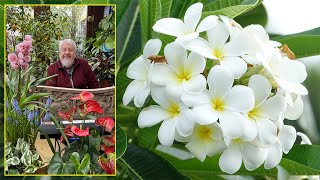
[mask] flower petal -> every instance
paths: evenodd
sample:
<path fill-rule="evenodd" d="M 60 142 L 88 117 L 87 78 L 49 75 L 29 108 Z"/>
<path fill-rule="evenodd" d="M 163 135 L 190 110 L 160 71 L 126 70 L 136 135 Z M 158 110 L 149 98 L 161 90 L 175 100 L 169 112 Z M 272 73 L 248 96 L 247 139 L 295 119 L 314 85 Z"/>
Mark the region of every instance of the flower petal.
<path fill-rule="evenodd" d="M 210 94 L 215 97 L 222 98 L 230 91 L 234 80 L 231 72 L 223 67 L 218 65 L 211 68 L 211 69 L 208 75 L 208 82 Z"/>
<path fill-rule="evenodd" d="M 170 116 L 168 112 L 160 106 L 152 105 L 146 108 L 141 111 L 138 117 L 138 126 L 141 128 L 150 127 L 155 125 L 166 119 Z"/>
<path fill-rule="evenodd" d="M 174 18 L 165 18 L 158 20 L 154 26 L 153 25 L 153 30 L 156 32 L 165 34 L 177 37 L 182 36 L 183 36 L 185 29 L 185 25 L 182 20 Z"/>
<path fill-rule="evenodd" d="M 161 48 L 162 43 L 160 39 L 150 39 L 145 45 L 143 52 L 143 58 L 146 59 L 151 56 L 153 55 L 157 55 L 159 52 Z"/>
<path fill-rule="evenodd" d="M 301 83 L 306 79 L 307 75 L 306 68 L 304 64 L 298 61 L 293 61 L 287 58 L 285 58 L 276 66 L 274 66 L 274 70 L 276 73 L 280 78 L 293 83 Z"/>
<path fill-rule="evenodd" d="M 255 107 L 258 107 L 267 99 L 271 92 L 271 84 L 268 79 L 261 75 L 254 75 L 250 77 L 248 87 L 250 87 L 253 91 L 255 99 Z"/>
<path fill-rule="evenodd" d="M 220 140 L 209 141 L 206 145 L 206 149 L 207 155 L 212 156 L 220 153 L 224 151 L 227 147 L 224 141 L 222 139 Z"/>
<path fill-rule="evenodd" d="M 184 47 L 179 44 L 175 42 L 169 44 L 164 48 L 164 52 L 166 60 L 170 66 L 172 66 L 175 70 L 175 71 L 179 73 L 183 73 L 184 69 L 185 62 L 187 61 L 187 51 Z"/>
<path fill-rule="evenodd" d="M 232 72 L 234 79 L 238 79 L 245 73 L 247 69 L 247 65 L 245 61 L 242 58 L 238 57 L 224 57 L 223 60 L 220 61 L 221 66 L 222 66 L 229 69 Z"/>
<path fill-rule="evenodd" d="M 300 136 L 302 140 L 301 143 L 301 144 L 305 144 L 312 145 L 312 142 L 310 140 L 307 135 L 301 132 L 297 132 L 297 136 Z"/>
<path fill-rule="evenodd" d="M 294 101 L 292 106 L 288 105 L 287 106 L 285 114 L 285 118 L 290 120 L 294 120 L 298 119 L 302 114 L 303 112 L 303 102 L 300 95 L 297 95 L 295 101 Z"/>
<path fill-rule="evenodd" d="M 269 169 L 273 168 L 279 164 L 281 160 L 282 156 L 282 151 L 280 145 L 277 143 L 275 144 L 269 148 L 268 149 L 268 154 L 265 161 L 264 166 L 265 169 Z"/>
<path fill-rule="evenodd" d="M 279 140 L 281 147 L 283 151 L 283 152 L 287 154 L 292 147 L 296 139 L 296 129 L 294 127 L 286 125 L 283 125 L 281 131 L 280 130 L 278 137 L 279 135 Z"/>
<path fill-rule="evenodd" d="M 78 127 L 74 125 L 74 126 L 71 127 L 71 129 L 72 133 L 73 133 L 78 136 L 89 136 L 90 135 L 89 132 L 89 127 L 85 128 L 87 129 L 82 130 L 78 128 Z"/>
<path fill-rule="evenodd" d="M 203 5 L 202 3 L 196 3 L 192 5 L 187 9 L 187 10 L 184 17 L 184 22 L 188 33 L 189 32 L 194 32 L 198 24 L 201 17 Z"/>
<path fill-rule="evenodd" d="M 162 107 L 166 109 L 168 109 L 170 107 L 171 101 L 168 97 L 166 91 L 166 90 L 164 86 L 152 85 L 151 88 L 151 95 L 153 100 Z"/>
<path fill-rule="evenodd" d="M 250 35 L 246 33 L 242 32 L 239 32 L 232 40 L 225 44 L 225 45 L 223 48 L 224 56 L 240 56 L 246 54 L 248 54 L 250 49 L 249 43 L 248 43 L 251 39 Z"/>
<path fill-rule="evenodd" d="M 205 160 L 207 154 L 206 151 L 206 146 L 205 142 L 195 140 L 191 140 L 190 142 L 185 145 L 185 146 L 196 158 L 202 162 Z"/>
<path fill-rule="evenodd" d="M 204 70 L 206 65 L 206 60 L 200 55 L 196 53 L 192 52 L 191 52 L 188 57 L 188 59 L 185 64 L 185 72 L 191 73 L 191 75 L 195 75 L 198 74 L 203 73 Z"/>
<path fill-rule="evenodd" d="M 193 94 L 183 93 L 181 97 L 181 99 L 187 106 L 192 107 L 203 104 L 210 104 L 211 102 L 210 100 L 211 98 L 209 94 L 208 90 L 204 90 L 199 94 Z"/>
<path fill-rule="evenodd" d="M 224 136 L 225 136 L 231 139 L 237 138 L 242 136 L 244 131 L 245 123 L 244 117 L 239 113 L 226 110 L 221 114 L 219 119 L 220 125 L 223 131 Z"/>
<path fill-rule="evenodd" d="M 174 83 L 174 84 L 172 83 L 166 86 L 166 90 L 168 98 L 173 100 L 175 101 L 179 101 L 181 100 L 181 96 L 183 93 L 183 88 L 181 84 Z"/>
<path fill-rule="evenodd" d="M 178 84 L 177 77 L 176 73 L 173 68 L 166 64 L 154 64 L 153 68 L 153 72 L 155 72 L 152 76 L 152 82 L 159 85 L 167 85 L 169 81 L 170 82 L 177 82 Z"/>
<path fill-rule="evenodd" d="M 132 62 L 129 66 L 126 74 L 127 76 L 128 77 L 132 79 L 142 80 L 146 80 L 147 78 L 148 71 L 147 69 L 145 59 L 144 61 L 143 56 L 139 56 L 137 59 Z"/>
<path fill-rule="evenodd" d="M 267 146 L 271 145 L 275 143 L 277 139 L 277 129 L 276 125 L 272 121 L 268 119 L 258 117 L 260 118 L 256 119 L 256 122 L 259 134 L 259 137 L 262 143 L 266 146 Z"/>
<path fill-rule="evenodd" d="M 242 139 L 246 140 L 247 141 L 251 141 L 255 139 L 258 135 L 258 131 L 257 126 L 255 120 L 252 119 L 248 117 L 245 117 L 244 119 L 245 123 L 245 127 L 243 137 L 242 135 Z"/>
<path fill-rule="evenodd" d="M 200 23 L 196 30 L 196 32 L 200 32 L 199 33 L 204 31 L 208 31 L 208 30 L 213 28 L 218 22 L 218 17 L 214 15 L 210 15 L 212 16 L 208 16 L 203 19 Z"/>
<path fill-rule="evenodd" d="M 201 125 L 205 125 L 210 124 L 217 121 L 219 117 L 219 112 L 215 111 L 212 106 L 211 104 L 202 104 L 204 105 L 197 106 L 192 109 L 192 110 L 194 114 L 194 122 L 195 122 Z"/>
<path fill-rule="evenodd" d="M 219 166 L 222 171 L 228 173 L 228 174 L 232 174 L 236 172 L 240 169 L 242 162 L 242 156 L 240 151 L 240 147 L 236 145 L 231 145 L 229 148 L 224 151 L 220 157 L 219 162 Z"/>
<path fill-rule="evenodd" d="M 266 155 L 267 151 L 265 149 L 258 146 L 254 145 L 250 143 L 245 143 L 242 147 L 242 155 L 244 164 L 247 170 L 251 171 L 257 168 L 262 165 L 265 160 Z"/>
<path fill-rule="evenodd" d="M 163 121 L 159 129 L 158 134 L 158 138 L 160 143 L 165 146 L 172 146 L 174 140 L 175 132 L 175 126 L 173 121 L 171 120 L 173 119 L 170 119 Z"/>
<path fill-rule="evenodd" d="M 242 112 L 247 112 L 254 108 L 254 97 L 252 89 L 248 87 L 241 85 L 236 85 L 232 87 L 232 88 L 225 98 L 225 108 L 235 111 Z"/>
<path fill-rule="evenodd" d="M 186 49 L 190 50 L 191 51 L 199 54 L 207 58 L 212 59 L 216 59 L 216 58 L 213 54 L 213 50 L 210 44 L 204 39 L 200 37 L 195 39 L 185 44 Z"/>
<path fill-rule="evenodd" d="M 123 103 L 124 105 L 128 105 L 131 100 L 132 100 L 134 96 L 136 96 L 139 91 L 145 86 L 145 81 L 144 81 L 135 80 L 131 82 L 127 87 L 125 92 L 123 96 Z"/>
<path fill-rule="evenodd" d="M 283 110 L 285 106 L 285 100 L 282 96 L 278 95 L 276 95 L 266 100 L 259 108 L 258 114 L 263 117 L 273 120 L 277 120 L 280 114 Z"/>
<path fill-rule="evenodd" d="M 229 33 L 224 23 L 218 20 L 216 26 L 213 28 L 207 31 L 208 40 L 211 45 L 216 48 L 223 48 L 223 47 L 227 40 L 229 36 Z"/>
<path fill-rule="evenodd" d="M 183 81 L 183 84 L 182 84 L 184 92 L 186 92 L 192 94 L 198 94 L 202 92 L 206 87 L 206 81 L 205 77 L 201 74 L 198 74 L 193 76 L 187 81 Z"/>
<path fill-rule="evenodd" d="M 193 32 L 195 33 L 192 33 L 182 36 L 176 38 L 175 42 L 176 42 L 182 46 L 186 48 L 186 43 L 187 45 L 190 41 L 199 37 L 199 33 L 197 32 Z"/>
<path fill-rule="evenodd" d="M 174 119 L 174 123 L 177 130 L 180 135 L 185 137 L 189 136 L 192 132 L 194 126 L 194 122 L 192 120 L 192 111 L 189 109 L 183 109 L 185 110 L 181 110 L 180 115 L 175 118 Z"/>
<path fill-rule="evenodd" d="M 134 98 L 134 103 L 136 107 L 142 107 L 147 97 L 149 96 L 150 92 L 150 88 L 151 87 L 147 86 L 145 87 L 139 91 L 135 97 Z"/>

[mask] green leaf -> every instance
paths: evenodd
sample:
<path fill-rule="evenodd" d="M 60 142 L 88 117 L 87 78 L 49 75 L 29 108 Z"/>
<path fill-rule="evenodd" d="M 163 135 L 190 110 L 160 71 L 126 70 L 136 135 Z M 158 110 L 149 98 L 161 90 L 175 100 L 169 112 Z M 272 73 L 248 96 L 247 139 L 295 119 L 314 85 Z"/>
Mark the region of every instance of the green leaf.
<path fill-rule="evenodd" d="M 81 162 L 81 163 L 76 172 L 78 173 L 76 174 L 87 174 L 89 172 L 90 168 L 90 157 L 89 153 L 86 153 Z"/>
<path fill-rule="evenodd" d="M 75 168 L 73 164 L 69 162 L 70 163 L 63 163 L 63 162 L 60 156 L 60 153 L 55 153 L 50 162 L 48 168 L 48 174 L 73 174 L 75 172 Z"/>
<path fill-rule="evenodd" d="M 28 167 L 27 165 L 23 171 L 27 173 L 33 173 L 39 168 L 34 166 L 34 165 L 28 165 Z"/>
<path fill-rule="evenodd" d="M 253 24 L 259 24 L 263 26 L 266 26 L 267 22 L 267 13 L 265 7 L 262 5 L 264 4 L 261 4 L 259 5 L 253 9 L 245 13 L 240 15 L 241 16 L 237 16 L 234 20 L 240 24 L 243 27 Z"/>
<path fill-rule="evenodd" d="M 19 164 L 20 162 L 19 158 L 15 156 L 14 156 L 11 158 L 6 160 L 6 164 L 7 166 L 14 165 L 14 166 Z"/>
<path fill-rule="evenodd" d="M 291 168 L 288 166 L 293 164 L 294 163 L 283 164 L 285 163 L 281 162 L 281 166 L 282 166 L 291 174 L 295 175 L 314 174 L 320 174 L 320 145 L 294 145 L 294 146 L 289 152 L 289 153 L 284 155 L 283 158 L 287 159 L 299 164 L 299 166 L 295 165 L 296 167 Z M 301 166 L 305 166 L 305 168 L 303 167 L 299 167 Z"/>
<path fill-rule="evenodd" d="M 202 18 L 206 17 L 210 15 L 224 15 L 228 16 L 232 18 L 236 17 L 245 12 L 253 8 L 259 4 L 259 0 L 216 0 L 204 6 L 203 11 Z"/>
<path fill-rule="evenodd" d="M 174 0 L 172 3 L 171 8 L 170 17 L 178 18 L 183 19 L 185 13 L 188 8 L 193 4 L 197 2 L 197 0 Z"/>
<path fill-rule="evenodd" d="M 137 138 L 138 142 L 137 144 L 141 147 L 146 148 L 150 148 L 156 143 L 158 143 L 158 132 L 160 125 L 161 124 L 159 124 L 152 127 L 141 129 L 139 129 L 139 132 Z"/>
<path fill-rule="evenodd" d="M 127 166 L 130 175 L 132 179 L 154 179 L 154 177 L 157 177 L 157 179 L 188 179 L 184 176 L 171 165 L 162 158 L 154 153 L 146 149 L 144 149 L 132 144 L 128 144 L 128 148 L 126 152 L 119 161 L 120 161 Z"/>
<path fill-rule="evenodd" d="M 122 129 L 117 123 L 116 126 L 116 158 L 119 159 L 125 152 L 127 148 L 127 139 L 126 135 Z"/>
<path fill-rule="evenodd" d="M 296 56 L 296 58 L 301 58 L 310 56 L 319 55 L 320 53 L 320 48 L 319 50 L 320 44 L 320 27 L 307 31 L 295 34 L 280 36 L 279 36 L 272 38 L 274 40 L 279 42 L 283 44 L 287 44 L 291 50 Z"/>
<path fill-rule="evenodd" d="M 133 58 L 137 56 L 138 53 L 140 53 L 141 47 L 141 30 L 139 16 L 139 11 L 138 0 L 131 0 L 126 12 L 124 14 L 121 19 L 121 20 L 117 25 L 117 33 L 118 35 L 116 40 L 117 48 L 117 72 L 118 72 L 122 65 L 133 60 Z"/>
<path fill-rule="evenodd" d="M 73 152 L 69 157 L 69 161 L 72 162 L 75 167 L 76 171 L 77 172 L 80 165 L 80 158 L 78 153 L 77 152 Z"/>
<path fill-rule="evenodd" d="M 40 99 L 49 95 L 49 93 L 33 93 L 33 94 L 22 100 L 21 98 L 21 106 L 22 106 L 31 101 L 33 101 L 39 99 Z"/>

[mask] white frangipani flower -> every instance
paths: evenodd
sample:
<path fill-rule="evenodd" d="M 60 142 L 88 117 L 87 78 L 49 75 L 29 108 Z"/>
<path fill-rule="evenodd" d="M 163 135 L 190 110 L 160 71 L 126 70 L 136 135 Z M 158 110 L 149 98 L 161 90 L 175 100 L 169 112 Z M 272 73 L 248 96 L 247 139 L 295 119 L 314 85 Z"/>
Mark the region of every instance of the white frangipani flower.
<path fill-rule="evenodd" d="M 257 168 L 262 165 L 265 159 L 266 155 L 266 150 L 245 140 L 244 138 L 238 137 L 240 138 L 233 139 L 225 138 L 225 141 L 228 147 L 222 154 L 220 157 L 219 162 L 219 166 L 222 171 L 231 174 L 237 172 L 240 168 L 243 160 L 244 165 L 247 170 L 251 171 Z"/>
<path fill-rule="evenodd" d="M 242 136 L 244 132 L 245 126 L 245 122 L 244 117 L 239 113 L 245 113 L 250 111 L 254 106 L 254 97 L 252 89 L 242 85 L 237 85 L 232 87 L 234 80 L 230 71 L 219 65 L 215 66 L 210 70 L 207 81 L 209 86 L 209 90 L 204 90 L 201 94 L 197 95 L 183 94 L 182 97 L 182 101 L 186 103 L 188 106 L 193 107 L 192 110 L 194 113 L 194 121 L 202 125 L 206 125 L 215 122 L 219 119 L 220 124 L 223 130 L 224 136 L 231 138 L 236 138 Z"/>
<path fill-rule="evenodd" d="M 276 82 L 280 87 L 282 89 L 287 93 L 294 93 L 300 95 L 306 95 L 308 94 L 308 90 L 301 84 L 306 78 L 307 77 L 306 68 L 304 64 L 298 61 L 294 60 L 290 60 L 290 59 L 286 57 L 282 57 L 282 56 L 281 52 L 277 49 L 273 49 L 271 53 L 266 56 L 262 56 L 261 54 L 256 55 L 259 58 L 267 73 L 271 75 Z"/>
<path fill-rule="evenodd" d="M 233 19 L 226 16 L 223 16 L 221 15 L 219 16 L 222 21 L 225 25 L 228 30 L 228 31 L 230 35 L 230 39 L 233 39 L 237 33 L 241 31 L 243 29 L 240 24 L 239 24 L 233 20 Z"/>
<path fill-rule="evenodd" d="M 161 48 L 162 42 L 158 39 L 150 39 L 146 44 L 143 51 L 143 55 L 140 56 L 132 62 L 129 66 L 126 74 L 128 78 L 134 79 L 127 87 L 125 92 L 123 96 L 123 104 L 126 105 L 134 98 L 134 102 L 135 106 L 140 107 L 142 107 L 146 99 L 150 93 L 151 78 L 152 76 L 153 63 L 149 60 L 147 58 L 152 55 L 157 55 L 159 52 Z"/>
<path fill-rule="evenodd" d="M 212 156 L 221 153 L 226 147 L 225 143 L 222 138 L 223 138 L 223 133 L 218 123 L 211 123 L 213 124 L 205 125 L 200 125 L 196 124 L 193 130 L 193 133 L 188 137 L 189 139 L 187 145 L 186 143 L 186 148 L 198 159 L 203 162 L 205 159 L 207 155 Z"/>
<path fill-rule="evenodd" d="M 300 95 L 297 95 L 292 93 L 288 93 L 290 100 L 291 98 L 292 103 L 288 103 L 286 107 L 285 116 L 285 118 L 291 120 L 295 120 L 297 119 L 302 115 L 303 111 L 303 103 L 302 99 Z"/>
<path fill-rule="evenodd" d="M 301 137 L 302 141 L 301 140 L 301 144 L 305 144 L 312 145 L 311 141 L 310 140 L 307 135 L 301 132 L 297 132 L 297 135 Z"/>
<path fill-rule="evenodd" d="M 242 39 L 246 39 L 244 34 L 239 34 L 235 37 L 229 42 L 227 42 L 229 35 L 229 33 L 224 23 L 220 21 L 218 21 L 217 25 L 213 28 L 207 31 L 208 41 L 200 37 L 195 39 L 194 39 L 185 45 L 188 50 L 195 52 L 205 57 L 210 59 L 219 60 L 221 66 L 223 66 L 231 71 L 234 78 L 237 79 L 241 77 L 245 73 L 247 69 L 247 64 L 240 56 L 245 54 L 247 49 L 245 45 L 245 41 Z"/>
<path fill-rule="evenodd" d="M 275 143 L 271 146 L 267 148 L 267 154 L 264 166 L 265 169 L 269 169 L 273 168 L 279 164 L 281 160 L 282 156 L 282 152 L 284 152 L 286 155 L 292 147 L 296 139 L 296 131 L 294 127 L 286 125 L 282 125 L 282 126 L 278 131 L 276 143 Z"/>
<path fill-rule="evenodd" d="M 205 18 L 199 23 L 201 16 L 203 7 L 203 3 L 195 3 L 187 9 L 187 10 L 184 17 L 184 21 L 174 18 L 164 18 L 157 21 L 153 27 L 153 31 L 177 37 L 176 41 L 182 44 L 199 36 L 199 33 L 202 32 L 206 31 L 212 28 L 216 25 L 218 17 L 213 15 L 209 16 Z"/>
<path fill-rule="evenodd" d="M 251 132 L 254 139 L 257 135 L 262 143 L 266 146 L 273 144 L 276 140 L 277 133 L 277 129 L 276 124 L 272 121 L 276 121 L 283 110 L 285 106 L 285 100 L 282 96 L 278 95 L 272 96 L 274 97 L 268 98 L 269 94 L 270 96 L 272 86 L 268 79 L 261 75 L 253 75 L 249 80 L 248 88 L 249 86 L 253 91 L 255 99 L 255 106 L 251 111 L 246 114 L 247 126 L 246 125 L 247 130 Z"/>
<path fill-rule="evenodd" d="M 166 96 L 165 91 L 163 87 L 154 87 L 153 85 L 151 92 L 152 97 L 154 101 L 161 106 L 156 105 L 152 105 L 142 110 L 139 115 L 138 120 L 138 126 L 141 128 L 150 127 L 162 122 L 158 132 L 158 137 L 161 144 L 167 146 L 171 146 L 173 143 L 176 131 L 183 137 L 189 136 L 192 132 L 194 125 L 192 114 L 191 110 L 185 105 L 180 101 L 175 101 L 170 99 Z"/>
<path fill-rule="evenodd" d="M 154 73 L 152 79 L 155 84 L 166 86 L 166 90 L 169 96 L 176 99 L 181 100 L 181 95 L 185 93 L 198 94 L 206 88 L 206 81 L 205 77 L 201 73 L 205 70 L 206 62 L 204 58 L 198 54 L 191 52 L 187 57 L 187 50 L 182 46 L 174 42 L 167 45 L 164 50 L 165 57 L 168 64 L 154 64 Z"/>

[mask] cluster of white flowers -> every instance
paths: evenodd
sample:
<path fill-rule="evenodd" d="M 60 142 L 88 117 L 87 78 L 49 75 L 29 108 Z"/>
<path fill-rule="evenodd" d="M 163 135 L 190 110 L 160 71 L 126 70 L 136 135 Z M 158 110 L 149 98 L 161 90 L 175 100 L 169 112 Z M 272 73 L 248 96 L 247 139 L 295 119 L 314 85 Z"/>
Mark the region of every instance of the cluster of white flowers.
<path fill-rule="evenodd" d="M 308 93 L 307 89 L 301 84 L 307 77 L 306 69 L 303 63 L 287 58 L 292 55 L 288 49 L 279 48 L 282 44 L 270 40 L 268 35 L 261 25 L 250 25 L 243 28 L 232 19 L 225 16 L 208 16 L 199 23 L 201 18 L 203 5 L 199 2 L 188 8 L 184 17 L 184 21 L 174 18 L 159 19 L 153 27 L 154 31 L 176 37 L 175 41 L 166 45 L 164 49 L 164 57 L 157 54 L 161 51 L 162 42 L 158 39 L 152 39 L 147 42 L 141 55 L 128 67 L 127 76 L 134 80 L 129 84 L 123 97 L 123 104 L 127 105 L 133 98 L 135 106 L 142 107 L 150 93 L 152 98 L 158 105 L 151 105 L 140 112 L 138 119 L 138 124 L 140 128 L 150 127 L 161 123 L 158 133 L 158 139 L 162 145 L 171 146 L 175 140 L 186 143 L 185 147 L 200 161 L 204 161 L 207 155 L 211 156 L 222 153 L 220 157 L 219 165 L 222 171 L 232 174 L 240 169 L 242 162 L 247 170 L 254 170 L 263 164 L 266 169 L 272 168 L 279 164 L 283 152 L 288 153 L 295 141 L 297 136 L 295 128 L 283 123 L 285 118 L 292 120 L 299 118 L 302 112 L 303 104 L 300 96 Z M 165 59 L 160 62 L 154 59 Z"/>

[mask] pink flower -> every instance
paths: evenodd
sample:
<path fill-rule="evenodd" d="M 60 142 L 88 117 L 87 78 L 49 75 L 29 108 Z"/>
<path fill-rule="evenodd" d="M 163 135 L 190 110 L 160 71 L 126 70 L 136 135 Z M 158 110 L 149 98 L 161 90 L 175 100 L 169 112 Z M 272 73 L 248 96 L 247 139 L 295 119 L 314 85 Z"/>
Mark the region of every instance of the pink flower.
<path fill-rule="evenodd" d="M 25 64 L 20 64 L 22 69 L 26 70 L 27 69 L 28 69 L 29 64 L 27 63 L 23 63 Z"/>
<path fill-rule="evenodd" d="M 31 61 L 30 56 L 26 56 L 23 58 L 26 63 L 27 61 L 27 63 Z"/>
<path fill-rule="evenodd" d="M 32 41 L 33 40 L 31 35 L 26 35 L 25 38 L 26 41 Z"/>
<path fill-rule="evenodd" d="M 13 62 L 9 63 L 11 64 L 12 69 L 17 70 L 19 68 L 19 64 L 18 61 Z"/>
<path fill-rule="evenodd" d="M 25 57 L 23 53 L 21 52 L 19 52 L 18 55 L 18 59 L 23 59 Z"/>
<path fill-rule="evenodd" d="M 8 55 L 8 60 L 12 63 L 17 61 L 18 59 L 15 53 L 12 53 Z"/>
<path fill-rule="evenodd" d="M 32 43 L 33 42 L 29 41 L 24 40 L 23 43 L 23 44 L 27 51 L 28 50 L 31 48 L 32 44 Z"/>
<path fill-rule="evenodd" d="M 22 53 L 26 51 L 26 47 L 22 44 L 24 43 L 18 43 L 20 44 L 16 45 L 16 51 L 17 53 L 21 52 Z"/>

